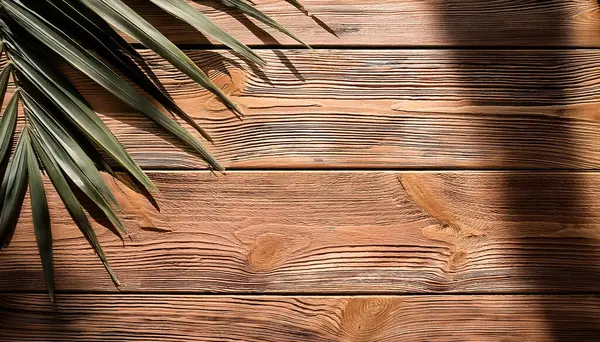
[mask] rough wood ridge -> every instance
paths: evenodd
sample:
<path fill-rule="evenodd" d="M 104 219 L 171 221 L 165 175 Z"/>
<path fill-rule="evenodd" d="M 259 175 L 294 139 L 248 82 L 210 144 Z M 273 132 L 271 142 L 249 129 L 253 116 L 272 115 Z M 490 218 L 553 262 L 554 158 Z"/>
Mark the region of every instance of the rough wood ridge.
<path fill-rule="evenodd" d="M 600 50 L 539 50 L 523 51 L 465 50 L 411 50 L 277 50 L 259 52 L 269 63 L 260 73 L 224 51 L 188 50 L 189 55 L 245 110 L 246 118 L 241 121 L 216 100 L 154 55 L 145 54 L 156 73 L 179 104 L 213 135 L 216 144 L 209 147 L 226 167 L 250 169 L 361 168 L 482 169 L 597 169 L 600 165 L 599 121 L 600 93 L 597 81 L 600 77 Z M 82 77 L 74 74 L 75 79 L 85 92 L 96 109 L 104 115 L 109 126 L 141 165 L 150 169 L 205 168 L 201 161 L 145 118 L 115 101 L 106 101 L 109 95 Z"/>
<path fill-rule="evenodd" d="M 162 193 L 158 198 L 159 214 L 146 200 L 121 184 L 118 193 L 132 238 L 123 243 L 105 227 L 97 226 L 99 234 L 113 267 L 125 284 L 120 291 L 150 292 L 289 293 L 470 293 L 595 292 L 600 278 L 600 197 L 600 175 L 595 173 L 465 172 L 237 172 L 216 176 L 208 172 L 154 172 L 150 174 Z M 57 196 L 50 198 L 55 228 L 57 287 L 59 291 L 91 291 L 112 292 L 116 290 L 87 244 L 64 211 Z M 13 247 L 0 254 L 0 288 L 9 291 L 44 291 L 44 286 L 31 225 L 29 207 L 27 203 Z"/>
<path fill-rule="evenodd" d="M 51 306 L 44 296 L 14 294 L 9 298 L 0 298 L 0 321 L 6 328 L 0 330 L 0 340 L 7 342 L 35 339 L 47 341 L 115 341 L 155 341 L 159 342 L 204 341 L 254 341 L 259 342 L 292 341 L 296 342 L 317 341 L 363 342 L 374 341 L 390 342 L 435 341 L 589 341 L 589 337 L 599 333 L 597 318 L 600 313 L 600 299 L 596 296 L 569 296 L 559 297 L 539 295 L 529 296 L 421 296 L 337 297 L 301 296 L 297 297 L 265 296 L 125 295 L 65 295 L 59 297 L 56 306 Z"/>

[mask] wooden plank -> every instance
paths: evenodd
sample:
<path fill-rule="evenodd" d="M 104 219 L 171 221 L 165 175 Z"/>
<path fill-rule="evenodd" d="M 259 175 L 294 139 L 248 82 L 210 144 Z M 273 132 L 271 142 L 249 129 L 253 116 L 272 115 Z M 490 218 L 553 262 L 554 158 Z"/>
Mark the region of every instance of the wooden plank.
<path fill-rule="evenodd" d="M 596 296 L 444 296 L 358 297 L 200 296 L 144 295 L 62 295 L 54 305 L 43 295 L 4 294 L 0 296 L 0 337 L 4 342 L 28 340 L 59 341 L 212 341 L 391 341 L 594 341 L 600 333 L 600 325 L 597 318 L 600 313 L 600 298 Z"/>
<path fill-rule="evenodd" d="M 317 20 L 303 15 L 284 0 L 256 0 L 258 7 L 273 17 L 310 44 L 317 46 L 446 46 L 458 45 L 481 46 L 555 46 L 600 47 L 600 34 L 598 30 L 600 19 L 598 4 L 594 1 L 580 0 L 564 0 L 532 1 L 510 0 L 493 1 L 477 0 L 424 1 L 416 0 L 389 1 L 385 0 L 302 0 L 305 7 Z M 212 1 L 190 2 L 219 25 L 245 43 L 254 45 L 297 44 L 293 40 L 253 20 L 249 20 L 235 11 L 222 11 L 226 8 Z M 143 0 L 135 0 L 129 2 L 170 38 L 180 44 L 205 44 L 210 42 L 195 30 L 166 15 L 156 7 Z"/>
<path fill-rule="evenodd" d="M 600 50 L 543 51 L 423 50 L 377 50 L 261 51 L 270 64 L 260 73 L 227 53 L 222 59 L 217 51 L 189 51 L 190 55 L 243 109 L 247 115 L 241 122 L 216 100 L 154 55 L 144 53 L 160 78 L 179 104 L 214 136 L 216 144 L 209 147 L 227 168 L 270 168 L 487 168 L 596 169 L 600 167 L 600 124 L 597 119 L 600 106 Z M 174 139 L 165 137 L 164 132 L 80 75 L 72 75 L 96 109 L 106 115 L 106 121 L 140 164 L 149 169 L 203 168 L 204 164 Z"/>
<path fill-rule="evenodd" d="M 600 273 L 600 173 L 434 172 L 236 172 L 217 176 L 207 172 L 152 172 L 151 176 L 160 189 L 159 213 L 130 191 L 119 197 L 125 208 L 124 217 L 132 234 L 132 241 L 122 242 L 106 229 L 98 227 L 97 231 L 115 270 L 124 284 L 122 291 L 180 291 L 234 293 L 482 293 L 565 292 L 598 291 Z M 86 242 L 63 210 L 52 191 L 50 199 L 54 231 L 57 286 L 59 291 L 116 291 Z M 0 254 L 0 291 L 44 291 L 44 284 L 32 227 L 29 205 L 25 205 L 13 244 Z"/>

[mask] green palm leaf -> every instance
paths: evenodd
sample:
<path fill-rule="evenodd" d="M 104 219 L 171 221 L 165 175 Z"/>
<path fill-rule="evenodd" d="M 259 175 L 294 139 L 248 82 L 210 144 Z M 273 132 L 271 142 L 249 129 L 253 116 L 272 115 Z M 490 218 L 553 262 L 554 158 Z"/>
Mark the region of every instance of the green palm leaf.
<path fill-rule="evenodd" d="M 176 104 L 151 71 L 140 54 L 116 30 L 123 32 L 151 49 L 193 80 L 217 96 L 224 104 L 238 115 L 243 115 L 236 106 L 191 59 L 154 27 L 120 0 L 0 0 L 0 54 L 9 60 L 0 74 L 0 104 L 3 104 L 12 79 L 16 87 L 0 120 L 0 249 L 8 246 L 12 238 L 27 188 L 29 183 L 34 230 L 50 298 L 54 300 L 54 279 L 51 224 L 42 173 L 43 169 L 71 216 L 98 256 L 115 284 L 119 285 L 80 201 L 82 196 L 91 201 L 92 209 L 99 209 L 113 225 L 126 234 L 125 228 L 117 214 L 119 207 L 114 195 L 101 176 L 100 169 L 114 175 L 111 162 L 128 173 L 148 191 L 156 191 L 154 184 L 119 142 L 78 90 L 56 65 L 55 59 L 60 58 L 194 149 L 213 169 L 224 170 L 197 138 L 161 110 L 164 109 L 180 117 L 197 130 L 203 137 L 212 142 L 207 132 Z M 184 0 L 150 0 L 170 14 L 220 42 L 255 64 L 264 65 L 264 60 L 256 53 L 197 11 Z M 243 0 L 220 0 L 225 4 L 282 32 L 308 47 L 275 20 Z M 24 110 L 25 124 L 11 157 L 10 151 L 19 112 L 19 102 Z M 306 13 L 297 0 L 287 1 Z M 158 102 L 162 109 L 148 99 L 147 95 Z M 128 80 L 139 87 L 140 93 Z"/>
<path fill-rule="evenodd" d="M 46 195 L 42 179 L 40 168 L 27 128 L 23 132 L 25 140 L 28 173 L 32 213 L 34 229 L 35 234 L 43 268 L 46 284 L 52 301 L 54 301 L 54 278 L 52 240 L 50 217 Z"/>
<path fill-rule="evenodd" d="M 302 4 L 299 1 L 295 0 L 286 0 L 300 11 L 306 12 L 306 10 Z"/>
<path fill-rule="evenodd" d="M 84 103 L 57 83 L 46 77 L 35 68 L 27 63 L 16 55 L 12 55 L 11 58 L 14 64 L 25 80 L 36 87 L 48 100 L 53 102 L 72 123 L 76 125 L 80 130 L 100 147 L 109 154 L 122 166 L 128 171 L 142 184 L 152 192 L 156 189 L 150 180 L 133 160 L 96 114 Z"/>
<path fill-rule="evenodd" d="M 211 142 L 213 141 L 209 134 L 175 103 L 168 94 L 157 86 L 140 68 L 137 63 L 143 63 L 141 56 L 113 30 L 107 28 L 101 29 L 97 23 L 101 19 L 93 12 L 82 6 L 76 7 L 76 2 L 64 0 L 51 0 L 52 6 L 56 9 L 59 22 L 64 26 L 74 25 L 80 28 L 77 32 L 78 38 L 88 45 L 94 46 L 96 53 L 105 59 L 126 76 L 153 97 L 166 109 L 182 118 L 193 127 L 206 139 Z"/>
<path fill-rule="evenodd" d="M 17 105 L 19 97 L 19 93 L 18 91 L 14 93 L 9 102 L 0 121 L 0 164 L 3 163 L 8 155 L 9 150 L 12 136 L 15 130 L 17 118 Z"/>
<path fill-rule="evenodd" d="M 113 272 L 93 229 L 81 205 L 69 185 L 65 177 L 61 172 L 57 162 L 46 150 L 41 139 L 34 129 L 31 135 L 34 148 L 42 163 L 50 179 L 70 214 L 94 250 L 100 258 L 106 270 L 115 284 L 121 285 L 115 273 Z"/>
<path fill-rule="evenodd" d="M 209 78 L 191 59 L 161 33 L 129 7 L 119 0 L 81 0 L 84 4 L 97 13 L 114 26 L 137 40 L 167 60 L 185 74 L 199 84 L 220 98 L 226 106 L 240 115 L 244 115 L 237 107 Z"/>
<path fill-rule="evenodd" d="M 8 11 L 30 34 L 35 36 L 47 46 L 63 57 L 67 62 L 87 75 L 96 82 L 128 104 L 153 120 L 193 148 L 213 167 L 218 170 L 223 170 L 222 166 L 215 159 L 204 147 L 201 143 L 182 127 L 163 113 L 112 70 L 88 51 L 82 48 L 79 44 L 63 33 L 59 31 L 52 25 L 38 16 L 19 5 L 13 4 L 8 0 L 5 7 Z M 98 5 L 101 1 L 95 0 L 91 2 Z"/>
<path fill-rule="evenodd" d="M 28 116 L 32 123 L 34 122 L 41 127 L 53 138 L 53 142 L 63 150 L 68 158 L 72 161 L 73 165 L 79 169 L 85 177 L 87 185 L 97 190 L 106 201 L 114 205 L 118 205 L 112 193 L 102 179 L 96 167 L 93 162 L 74 139 L 68 133 L 54 117 L 50 114 L 48 110 L 38 103 L 27 93 L 23 91 L 23 97 Z"/>
<path fill-rule="evenodd" d="M 6 174 L 2 182 L 0 189 L 0 204 L 2 208 L 0 211 L 0 248 L 4 248 L 9 245 L 15 229 L 26 190 L 27 180 L 27 154 L 25 134 L 23 132 L 18 141 L 14 155 L 7 168 Z"/>
<path fill-rule="evenodd" d="M 49 113 L 49 112 L 34 101 L 30 96 L 25 93 L 24 100 L 30 120 L 30 124 L 35 128 L 47 148 L 48 153 L 52 155 L 57 162 L 64 173 L 72 183 L 76 185 L 103 212 L 115 227 L 127 234 L 126 229 L 111 206 L 119 206 L 116 200 L 91 160 L 80 147 L 77 143 Z"/>
<path fill-rule="evenodd" d="M 0 105 L 3 104 L 5 96 L 7 91 L 10 74 L 12 70 L 12 65 L 8 64 L 2 71 L 0 74 Z M 4 48 L 4 44 L 2 44 L 2 51 Z"/>
<path fill-rule="evenodd" d="M 193 7 L 184 0 L 149 0 L 164 10 L 206 34 L 216 39 L 240 54 L 249 60 L 259 65 L 264 65 L 265 61 L 248 47 L 231 36 L 226 32 L 211 22 L 209 18 L 195 10 Z"/>

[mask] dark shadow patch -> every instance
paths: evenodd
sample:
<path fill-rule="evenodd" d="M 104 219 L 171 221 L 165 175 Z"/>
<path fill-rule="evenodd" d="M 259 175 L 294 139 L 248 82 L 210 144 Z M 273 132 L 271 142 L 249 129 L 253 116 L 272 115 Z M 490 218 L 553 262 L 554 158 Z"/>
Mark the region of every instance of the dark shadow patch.
<path fill-rule="evenodd" d="M 535 169 L 540 170 L 573 169 L 582 164 L 577 149 L 578 143 L 571 134 L 572 125 L 585 119 L 552 116 L 547 109 L 540 109 L 538 114 L 528 116 L 515 112 L 515 107 L 529 107 L 533 113 L 537 105 L 546 104 L 564 106 L 579 101 L 569 88 L 582 81 L 568 79 L 572 74 L 569 65 L 573 61 L 558 49 L 526 51 L 522 50 L 505 50 L 506 54 L 491 50 L 474 50 L 464 45 L 489 46 L 489 41 L 500 42 L 505 46 L 513 46 L 524 41 L 534 41 L 538 48 L 571 42 L 570 20 L 575 20 L 573 9 L 557 3 L 533 2 L 523 5 L 520 11 L 507 11 L 508 6 L 518 6 L 517 2 L 441 1 L 438 8 L 443 32 L 448 36 L 448 46 L 461 46 L 466 49 L 448 50 L 447 57 L 454 58 L 458 76 L 456 87 L 479 82 L 484 87 L 488 84 L 489 95 L 484 98 L 470 97 L 467 92 L 463 99 L 471 105 L 481 107 L 507 105 L 497 116 L 501 121 L 518 114 L 522 122 L 515 121 L 510 125 L 483 127 L 481 132 L 474 130 L 473 135 L 487 134 L 492 129 L 496 141 L 510 142 L 494 165 L 501 170 L 506 163 L 514 169 Z M 511 170 L 503 173 L 504 221 L 509 223 L 514 238 L 508 242 L 519 258 L 511 262 L 528 274 L 523 275 L 523 289 L 513 289 L 508 291 L 542 293 L 573 293 L 597 290 L 595 284 L 600 283 L 600 251 L 597 237 L 584 235 L 584 225 L 593 225 L 591 212 L 579 191 L 588 187 L 581 173 L 571 172 L 559 176 L 551 172 L 528 171 L 524 173 Z M 600 320 L 573 325 L 573 312 L 567 308 L 563 310 L 540 303 L 552 334 L 552 339 L 558 341 L 572 341 L 575 333 L 582 334 L 578 329 L 585 326 L 591 338 L 600 328 Z M 518 67 L 503 70 L 504 74 L 493 72 L 498 65 L 511 63 L 514 56 L 526 56 L 534 60 L 541 59 L 540 73 L 523 74 Z M 475 51 L 482 56 L 489 55 L 499 56 L 493 64 L 478 66 L 474 58 L 465 58 L 465 53 Z M 554 144 L 561 156 L 540 152 L 537 143 Z M 546 23 L 525 33 L 520 28 L 519 22 Z M 557 77 L 543 77 L 543 68 L 555 70 Z M 559 235 L 561 227 L 571 226 L 574 231 L 563 236 Z M 477 68 L 488 71 L 487 75 L 477 75 L 469 70 Z M 501 77 L 515 80 L 503 89 Z M 474 31 L 473 27 L 490 27 L 490 32 Z"/>
<path fill-rule="evenodd" d="M 278 50 L 274 50 L 274 54 L 278 57 L 282 64 L 289 69 L 292 74 L 301 81 L 304 82 L 306 81 L 304 77 L 303 77 L 301 73 L 288 58 L 282 51 Z"/>

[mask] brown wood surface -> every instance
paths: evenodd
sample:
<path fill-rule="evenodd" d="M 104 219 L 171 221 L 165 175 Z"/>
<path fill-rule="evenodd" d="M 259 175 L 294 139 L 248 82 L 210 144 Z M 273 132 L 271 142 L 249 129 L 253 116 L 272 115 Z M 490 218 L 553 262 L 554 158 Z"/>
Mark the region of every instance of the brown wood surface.
<path fill-rule="evenodd" d="M 596 296 L 480 296 L 406 296 L 374 297 L 370 296 L 350 297 L 212 296 L 134 295 L 61 295 L 55 305 L 50 304 L 45 295 L 4 294 L 0 296 L 0 337 L 3 342 L 30 340 L 57 341 L 153 341 L 160 342 L 203 341 L 337 341 L 341 342 L 462 341 L 540 341 L 595 341 L 600 333 L 600 298 Z"/>
<path fill-rule="evenodd" d="M 279 21 L 307 43 L 317 46 L 457 46 L 553 46 L 600 47 L 600 11 L 597 1 L 579 0 L 500 0 L 496 1 L 476 0 L 459 0 L 437 1 L 405 0 L 400 1 L 380 0 L 305 0 L 301 1 L 313 18 L 305 16 L 284 0 L 254 0 L 259 8 Z M 209 0 L 205 1 L 189 1 L 201 11 L 234 36 L 247 44 L 258 45 L 297 45 L 297 43 L 276 31 L 243 16 Z M 149 5 L 147 0 L 130 0 L 128 2 L 174 41 L 181 44 L 206 44 L 211 42 L 192 28 L 167 15 L 155 6 Z"/>
<path fill-rule="evenodd" d="M 375 50 L 260 51 L 270 64 L 261 72 L 253 70 L 244 63 L 221 51 L 188 50 L 190 55 L 244 110 L 246 118 L 240 121 L 216 100 L 154 55 L 145 54 L 159 77 L 178 103 L 212 134 L 216 144 L 209 147 L 226 167 L 258 169 L 281 168 L 390 168 L 486 168 L 597 169 L 600 165 L 600 124 L 597 119 L 600 106 L 600 49 L 585 50 L 502 51 L 472 50 Z M 144 117 L 133 111 L 79 74 L 70 73 L 95 108 L 106 116 L 106 122 L 142 166 L 149 169 L 204 168 L 204 163 Z"/>
<path fill-rule="evenodd" d="M 600 173 L 434 172 L 235 172 L 217 176 L 207 172 L 151 172 L 161 192 L 158 198 L 159 214 L 144 199 L 129 190 L 120 196 L 132 237 L 123 243 L 107 229 L 98 227 L 97 231 L 116 272 L 124 284 L 122 291 L 142 291 L 246 293 L 482 293 L 562 292 L 596 291 L 600 280 Z M 51 206 L 54 230 L 57 287 L 59 291 L 116 291 L 97 259 L 58 201 L 52 193 Z M 12 246 L 0 254 L 0 291 L 44 291 L 44 284 L 30 219 L 30 208 L 26 203 Z"/>
<path fill-rule="evenodd" d="M 176 101 L 214 136 L 215 144 L 208 147 L 227 168 L 235 170 L 225 175 L 196 170 L 206 167 L 195 154 L 81 75 L 65 69 L 121 141 L 157 183 L 156 207 L 122 182 L 112 182 L 132 237 L 121 240 L 106 227 L 107 221 L 92 211 L 98 235 L 123 286 L 116 289 L 52 190 L 49 194 L 54 236 L 58 301 L 52 305 L 47 297 L 27 201 L 12 245 L 0 254 L 0 341 L 549 341 L 596 341 L 600 335 L 600 142 L 600 4 L 594 0 L 433 0 L 302 0 L 312 17 L 305 16 L 283 0 L 256 0 L 257 5 L 317 49 L 313 51 L 298 49 L 295 42 L 210 0 L 189 2 L 244 42 L 256 47 L 269 64 L 261 71 L 225 50 L 207 49 L 212 42 L 144 0 L 126 0 L 178 44 L 247 114 L 239 121 L 215 99 L 155 55 L 139 50 Z"/>

